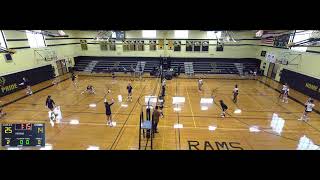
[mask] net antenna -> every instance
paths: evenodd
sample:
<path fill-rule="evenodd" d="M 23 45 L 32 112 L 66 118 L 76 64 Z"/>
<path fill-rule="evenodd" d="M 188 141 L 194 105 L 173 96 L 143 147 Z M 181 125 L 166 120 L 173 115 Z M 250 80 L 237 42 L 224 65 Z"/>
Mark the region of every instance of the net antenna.
<path fill-rule="evenodd" d="M 114 31 L 110 31 L 102 30 L 100 32 L 99 30 L 96 36 L 93 40 L 95 42 L 110 41 L 108 40 L 112 38 L 112 33 L 113 35 Z"/>

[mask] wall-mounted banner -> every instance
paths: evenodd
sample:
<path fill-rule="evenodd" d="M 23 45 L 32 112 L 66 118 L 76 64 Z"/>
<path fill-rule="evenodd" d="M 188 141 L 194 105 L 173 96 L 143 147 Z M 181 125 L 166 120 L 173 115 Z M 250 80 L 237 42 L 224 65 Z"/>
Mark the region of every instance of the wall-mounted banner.
<path fill-rule="evenodd" d="M 29 80 L 31 85 L 34 85 L 53 78 L 54 76 L 54 71 L 52 66 L 51 65 L 47 65 L 45 66 L 24 71 L 23 71 L 16 73 L 3 76 L 0 76 L 0 97 L 7 95 L 22 89 L 27 88 L 23 85 L 18 85 L 23 82 L 23 77 L 25 77 Z"/>
<path fill-rule="evenodd" d="M 320 100 L 320 79 L 318 79 L 308 76 L 298 73 L 285 69 L 283 69 L 281 75 L 280 82 L 284 84 L 284 83 L 288 83 L 289 87 L 298 91 L 315 99 L 316 99 Z"/>

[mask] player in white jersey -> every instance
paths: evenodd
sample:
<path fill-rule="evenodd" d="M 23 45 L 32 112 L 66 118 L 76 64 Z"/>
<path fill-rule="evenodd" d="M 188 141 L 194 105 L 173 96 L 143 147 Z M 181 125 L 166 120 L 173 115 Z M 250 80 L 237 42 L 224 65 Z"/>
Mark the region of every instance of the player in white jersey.
<path fill-rule="evenodd" d="M 203 81 L 201 77 L 198 79 L 198 90 L 201 91 L 202 91 Z"/>
<path fill-rule="evenodd" d="M 301 118 L 297 120 L 301 120 L 306 121 L 309 119 L 308 114 L 309 113 L 311 113 L 314 107 L 315 106 L 313 102 L 314 102 L 313 99 L 309 98 L 307 102 L 305 104 L 305 110 Z"/>
<path fill-rule="evenodd" d="M 236 84 L 234 89 L 233 92 L 233 102 L 236 103 L 237 103 L 237 97 L 239 93 L 238 85 Z"/>
<path fill-rule="evenodd" d="M 286 82 L 283 86 L 280 94 L 279 97 L 281 100 L 283 97 L 283 95 L 285 91 L 286 90 L 288 85 L 287 84 Z"/>
<path fill-rule="evenodd" d="M 288 103 L 289 87 L 290 86 L 286 86 L 286 87 L 283 92 L 283 97 L 282 102 Z"/>

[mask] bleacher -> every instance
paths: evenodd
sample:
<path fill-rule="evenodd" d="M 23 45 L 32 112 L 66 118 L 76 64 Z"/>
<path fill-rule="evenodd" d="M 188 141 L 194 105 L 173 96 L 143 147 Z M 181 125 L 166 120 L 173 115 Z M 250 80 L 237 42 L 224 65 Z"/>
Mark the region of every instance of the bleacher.
<path fill-rule="evenodd" d="M 254 59 L 229 59 L 207 58 L 170 58 L 171 62 L 171 68 L 177 70 L 180 64 L 180 72 L 184 74 L 184 62 L 192 62 L 195 74 L 240 74 L 247 73 L 256 69 L 259 69 L 260 65 L 260 60 Z M 130 71 L 132 67 L 135 69 L 139 61 L 142 62 L 146 62 L 144 69 L 144 72 L 151 72 L 154 67 L 158 68 L 160 65 L 160 57 L 103 57 L 87 57 L 84 56 L 80 57 L 75 57 L 75 71 L 84 71 L 89 64 L 93 61 L 97 61 L 96 65 L 92 68 L 92 72 L 97 73 L 105 73 L 113 71 L 118 72 Z"/>

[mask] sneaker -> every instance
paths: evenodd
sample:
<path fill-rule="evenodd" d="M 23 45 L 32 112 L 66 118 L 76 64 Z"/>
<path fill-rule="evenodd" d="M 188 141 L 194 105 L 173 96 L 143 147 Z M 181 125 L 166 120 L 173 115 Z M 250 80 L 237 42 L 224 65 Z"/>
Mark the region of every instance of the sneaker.
<path fill-rule="evenodd" d="M 110 127 L 113 127 L 113 125 L 111 121 L 109 124 Z"/>
<path fill-rule="evenodd" d="M 300 118 L 297 120 L 301 120 L 300 121 L 304 119 Z"/>
<path fill-rule="evenodd" d="M 111 124 L 110 123 L 110 121 L 107 121 L 107 125 Z"/>

